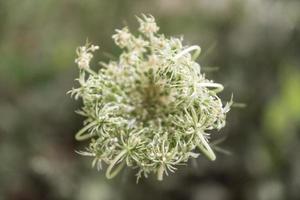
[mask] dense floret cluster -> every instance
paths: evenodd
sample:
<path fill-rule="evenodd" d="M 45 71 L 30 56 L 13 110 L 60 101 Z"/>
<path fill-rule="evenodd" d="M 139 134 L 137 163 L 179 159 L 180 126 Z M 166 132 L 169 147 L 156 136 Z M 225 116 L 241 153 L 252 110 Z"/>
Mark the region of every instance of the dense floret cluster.
<path fill-rule="evenodd" d="M 106 173 L 107 178 L 112 178 L 120 172 L 124 166 L 136 169 L 138 178 L 154 173 L 157 175 L 158 180 L 162 180 L 164 175 L 174 171 L 177 165 L 186 163 L 190 157 L 194 158 L 201 154 L 206 156 L 211 160 L 215 160 L 215 155 L 209 143 L 209 137 L 212 130 L 219 130 L 225 126 L 226 113 L 230 110 L 231 102 L 223 105 L 217 93 L 223 90 L 223 86 L 207 79 L 200 69 L 200 65 L 195 60 L 200 52 L 200 46 L 183 46 L 181 38 L 170 38 L 158 33 L 159 28 L 152 16 L 144 15 L 138 19 L 139 25 L 139 35 L 134 35 L 130 32 L 128 27 L 118 30 L 112 37 L 115 42 L 123 51 L 117 60 L 104 63 L 97 73 L 90 68 L 90 61 L 98 47 L 90 44 L 77 48 L 78 57 L 75 61 L 79 67 L 79 87 L 69 91 L 76 99 L 81 98 L 83 103 L 81 110 L 76 112 L 86 117 L 84 126 L 76 135 L 77 140 L 89 140 L 90 144 L 81 154 L 94 157 L 93 165 L 100 169 L 103 162 L 108 165 Z"/>

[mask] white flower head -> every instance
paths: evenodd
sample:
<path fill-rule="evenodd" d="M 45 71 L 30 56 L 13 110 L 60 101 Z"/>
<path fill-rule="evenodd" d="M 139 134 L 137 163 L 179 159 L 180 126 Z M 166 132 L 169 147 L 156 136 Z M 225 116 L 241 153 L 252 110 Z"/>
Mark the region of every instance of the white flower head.
<path fill-rule="evenodd" d="M 149 42 L 145 40 L 140 36 L 138 37 L 133 38 L 132 45 L 131 49 L 132 48 L 135 51 L 139 53 L 143 53 L 146 52 L 146 48 L 149 44 Z"/>
<path fill-rule="evenodd" d="M 115 33 L 112 37 L 114 40 L 116 45 L 117 45 L 122 48 L 127 47 L 129 46 L 131 37 L 132 37 L 131 33 L 129 31 L 128 27 L 124 27 L 124 28 L 120 30 L 121 29 L 116 29 L 116 35 Z"/>
<path fill-rule="evenodd" d="M 128 65 L 135 65 L 139 60 L 139 56 L 138 52 L 134 51 L 131 52 L 125 53 L 123 53 L 120 57 L 120 64 L 127 66 Z"/>
<path fill-rule="evenodd" d="M 88 69 L 90 66 L 89 67 L 90 62 L 93 57 L 92 51 L 93 52 L 99 49 L 99 46 L 91 45 L 87 43 L 85 46 L 78 47 L 76 51 L 78 57 L 75 59 L 75 63 L 77 63 L 79 68 L 84 69 L 84 68 Z"/>
<path fill-rule="evenodd" d="M 144 34 L 148 36 L 153 34 L 157 32 L 159 29 L 159 28 L 156 23 L 154 17 L 151 15 L 142 15 L 142 18 L 137 18 L 140 24 L 139 31 Z"/>
<path fill-rule="evenodd" d="M 90 144 L 85 155 L 95 156 L 93 163 L 98 166 L 103 162 L 107 164 L 106 178 L 114 178 L 125 166 L 138 170 L 137 175 L 138 179 L 143 175 L 147 178 L 149 173 L 156 173 L 158 180 L 162 180 L 165 174 L 175 171 L 177 166 L 186 163 L 191 158 L 203 155 L 212 160 L 217 159 L 210 145 L 210 135 L 224 127 L 227 113 L 230 109 L 232 100 L 224 106 L 218 95 L 223 89 L 223 85 L 206 78 L 199 65 L 195 60 L 201 52 L 201 48 L 197 45 L 187 46 L 182 45 L 182 38 L 167 37 L 162 34 L 156 33 L 159 29 L 151 15 L 143 15 L 138 20 L 140 24 L 139 29 L 140 33 L 136 36 L 131 33 L 127 27 L 116 31 L 112 37 L 117 45 L 121 48 L 122 52 L 116 60 L 112 60 L 107 63 L 101 63 L 103 67 L 96 73 L 88 67 L 93 56 L 92 53 L 100 47 L 88 44 L 77 49 L 77 57 L 76 62 L 81 70 L 79 76 L 79 87 L 70 91 L 76 98 L 82 98 L 83 106 L 79 113 L 86 117 L 84 126 L 76 135 L 76 140 L 90 140 Z"/>

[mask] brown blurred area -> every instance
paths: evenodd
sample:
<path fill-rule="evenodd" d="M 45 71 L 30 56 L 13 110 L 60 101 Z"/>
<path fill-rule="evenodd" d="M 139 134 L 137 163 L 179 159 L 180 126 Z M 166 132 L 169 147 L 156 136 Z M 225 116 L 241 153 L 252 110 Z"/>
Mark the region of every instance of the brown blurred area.
<path fill-rule="evenodd" d="M 229 200 L 234 199 L 281 200 L 300 199 L 300 134 L 300 0 L 185 0 L 106 0 L 0 0 L 0 200 L 127 200 L 143 199 L 184 200 Z M 73 100 L 65 93 L 71 89 L 77 76 L 77 69 L 74 61 L 76 47 L 85 43 L 86 39 L 100 46 L 100 51 L 95 60 L 108 60 L 108 55 L 118 56 L 119 51 L 111 39 L 114 29 L 127 25 L 136 29 L 135 15 L 151 13 L 157 20 L 161 32 L 169 36 L 184 36 L 185 43 L 201 45 L 202 51 L 199 61 L 206 76 L 225 85 L 225 91 L 221 94 L 224 99 L 230 99 L 232 92 L 235 101 L 245 103 L 245 108 L 235 108 L 229 113 L 226 127 L 215 138 L 227 138 L 220 146 L 231 152 L 229 156 L 218 152 L 216 162 L 209 162 L 203 158 L 195 159 L 161 182 L 151 178 L 141 180 L 139 184 L 135 183 L 134 171 L 126 169 L 114 180 L 105 179 L 103 170 L 99 172 L 91 168 L 91 159 L 77 155 L 74 151 L 84 148 L 86 144 L 75 141 L 74 134 L 82 125 L 82 118 L 73 112 L 80 107 L 80 103 Z"/>

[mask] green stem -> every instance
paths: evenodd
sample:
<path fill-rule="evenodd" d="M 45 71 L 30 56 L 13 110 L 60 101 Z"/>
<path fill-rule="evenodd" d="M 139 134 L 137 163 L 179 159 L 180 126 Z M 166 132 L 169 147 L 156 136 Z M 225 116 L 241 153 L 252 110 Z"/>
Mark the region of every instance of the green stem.
<path fill-rule="evenodd" d="M 195 60 L 196 60 L 199 55 L 200 55 L 201 49 L 199 46 L 195 45 L 194 46 L 190 46 L 190 47 L 182 51 L 175 56 L 175 59 L 177 59 L 188 53 L 192 51 L 196 51 L 195 52 L 192 56 L 192 59 Z"/>
<path fill-rule="evenodd" d="M 203 87 L 216 88 L 213 90 L 217 93 L 220 92 L 224 89 L 223 85 L 222 85 L 218 83 L 199 83 L 198 86 Z"/>
<path fill-rule="evenodd" d="M 93 75 L 97 75 L 98 74 L 89 68 L 84 68 L 85 71 Z"/>
<path fill-rule="evenodd" d="M 108 167 L 106 172 L 106 176 L 108 179 L 112 179 L 113 178 L 122 170 L 125 165 L 125 162 L 123 161 L 116 167 L 117 164 L 122 158 L 125 154 L 126 152 L 126 150 L 121 151 L 117 156 L 116 156 Z M 115 166 L 116 168 L 112 173 L 112 171 Z"/>
<path fill-rule="evenodd" d="M 86 133 L 87 130 L 93 126 L 97 124 L 97 121 L 93 121 L 95 122 L 92 122 L 86 126 L 76 133 L 75 138 L 78 141 L 82 141 L 90 138 L 94 136 L 95 135 L 89 134 L 91 133 Z"/>
<path fill-rule="evenodd" d="M 200 138 L 201 142 L 201 143 L 197 145 L 198 147 L 205 156 L 212 161 L 214 161 L 216 158 L 215 154 L 211 148 L 202 134 L 201 132 L 200 134 L 198 134 Z"/>
<path fill-rule="evenodd" d="M 162 163 L 158 169 L 157 174 L 157 179 L 160 181 L 164 180 L 163 179 L 164 167 Z"/>

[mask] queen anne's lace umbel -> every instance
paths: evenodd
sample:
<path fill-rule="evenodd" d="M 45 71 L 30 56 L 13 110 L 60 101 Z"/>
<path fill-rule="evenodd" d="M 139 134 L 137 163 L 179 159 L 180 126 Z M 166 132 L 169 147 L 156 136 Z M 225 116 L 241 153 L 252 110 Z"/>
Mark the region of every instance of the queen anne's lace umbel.
<path fill-rule="evenodd" d="M 195 60 L 200 52 L 200 46 L 183 46 L 181 38 L 166 37 L 162 34 L 157 33 L 159 29 L 152 16 L 143 15 L 138 19 L 140 35 L 134 36 L 127 27 L 117 31 L 112 37 L 117 45 L 123 50 L 118 60 L 103 63 L 99 71 L 95 72 L 90 67 L 91 54 L 100 47 L 88 44 L 77 49 L 78 57 L 75 61 L 78 65 L 80 71 L 78 80 L 79 87 L 69 91 L 76 99 L 81 98 L 83 102 L 81 110 L 77 112 L 85 117 L 84 126 L 76 135 L 76 140 L 90 140 L 90 145 L 81 154 L 94 157 L 92 164 L 101 170 L 101 163 L 107 163 L 106 178 L 113 178 L 126 166 L 137 170 L 137 177 L 146 176 L 153 171 L 157 176 L 158 180 L 162 180 L 164 175 L 174 171 L 177 165 L 185 164 L 190 157 L 195 158 L 201 153 L 211 160 L 215 160 L 215 155 L 209 144 L 210 131 L 219 130 L 225 126 L 226 113 L 230 110 L 231 101 L 224 106 L 217 93 L 223 90 L 223 86 L 208 79 L 201 73 L 200 66 Z"/>

